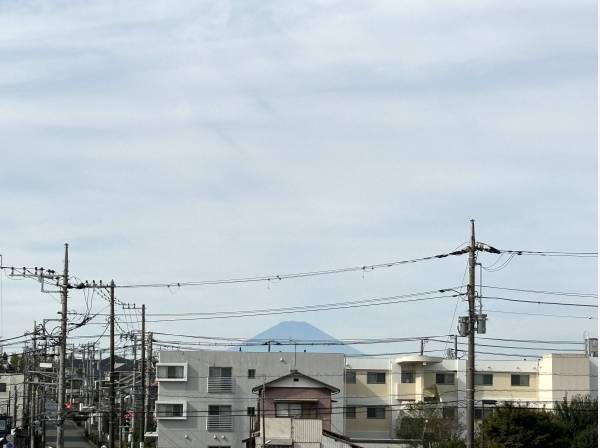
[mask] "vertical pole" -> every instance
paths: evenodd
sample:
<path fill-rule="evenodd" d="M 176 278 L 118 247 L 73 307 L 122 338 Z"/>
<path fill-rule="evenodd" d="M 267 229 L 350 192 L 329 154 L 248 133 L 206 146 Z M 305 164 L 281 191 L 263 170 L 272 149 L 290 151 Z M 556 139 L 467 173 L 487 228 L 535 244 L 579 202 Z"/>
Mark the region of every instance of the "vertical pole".
<path fill-rule="evenodd" d="M 35 384 L 31 384 L 31 391 L 29 400 L 30 404 L 29 419 L 29 431 L 30 447 L 35 448 L 35 436 L 34 425 L 36 409 L 36 399 L 35 395 L 36 389 Z M 32 345 L 32 353 L 33 369 L 34 373 L 37 370 L 36 365 L 36 350 L 37 346 L 36 344 L 37 328 L 37 324 L 34 320 L 34 327 Z M 33 377 L 31 374 L 28 379 L 29 382 L 33 383 Z"/>
<path fill-rule="evenodd" d="M 474 220 L 471 220 L 471 243 L 469 249 L 469 277 L 468 292 L 469 319 L 468 338 L 468 356 L 467 367 L 466 390 L 467 394 L 466 401 L 467 407 L 466 411 L 467 429 L 467 439 L 466 444 L 467 448 L 473 448 L 474 440 L 474 385 L 475 363 L 475 271 L 476 257 L 475 224 Z"/>
<path fill-rule="evenodd" d="M 424 341 L 422 338 L 420 341 L 420 355 L 423 356 L 424 352 Z"/>
<path fill-rule="evenodd" d="M 266 381 L 266 377 L 267 376 L 263 377 L 263 387 L 261 392 L 262 396 L 262 404 L 261 408 L 262 412 L 261 411 L 262 427 L 261 433 L 262 437 L 262 448 L 266 448 L 266 434 L 265 413 L 266 412 L 265 405 L 265 400 L 266 384 L 265 386 Z"/>
<path fill-rule="evenodd" d="M 144 448 L 145 421 L 145 415 L 147 411 L 145 404 L 146 404 L 146 389 L 145 391 L 146 383 L 146 348 L 145 344 L 146 340 L 145 327 L 145 304 L 142 304 L 142 323 L 141 358 L 141 398 L 142 412 L 140 422 L 140 448 Z"/>
<path fill-rule="evenodd" d="M 74 378 L 74 364 L 75 348 L 75 344 L 72 344 L 71 363 L 70 385 L 69 398 L 69 403 L 72 405 L 74 401 L 74 395 L 73 397 L 74 391 L 74 386 L 73 382 Z"/>
<path fill-rule="evenodd" d="M 139 404 L 137 398 L 137 371 L 138 367 L 137 354 L 137 334 L 133 333 L 133 355 L 134 361 L 133 376 L 132 399 L 133 417 L 131 420 L 130 432 L 131 436 L 131 440 L 130 447 L 133 448 L 135 443 L 135 438 L 136 430 L 139 424 L 138 420 L 140 416 L 139 408 Z"/>
<path fill-rule="evenodd" d="M 458 337 L 456 334 L 454 337 L 454 359 L 458 359 Z"/>
<path fill-rule="evenodd" d="M 114 281 L 111 281 L 110 288 L 110 316 L 109 320 L 110 332 L 110 359 L 109 382 L 109 448 L 115 448 L 115 442 L 116 430 L 115 425 L 115 383 L 114 385 L 115 377 L 115 349 L 114 345 L 115 329 L 115 312 L 114 308 L 115 300 L 115 286 Z"/>
<path fill-rule="evenodd" d="M 17 428 L 17 419 L 18 415 L 17 411 L 18 405 L 18 389 L 17 385 L 13 385 L 14 391 L 13 412 L 13 427 Z"/>
<path fill-rule="evenodd" d="M 64 263 L 64 267 L 62 279 L 61 298 L 61 333 L 60 340 L 58 385 L 57 404 L 58 417 L 57 419 L 56 442 L 57 448 L 64 448 L 64 427 L 65 413 L 64 409 L 65 401 L 65 363 L 67 336 L 67 309 L 68 287 L 68 270 L 69 266 L 68 253 L 68 244 L 65 244 Z"/>
<path fill-rule="evenodd" d="M 144 408 L 145 410 L 144 414 L 145 422 L 144 427 L 145 431 L 149 427 L 151 415 L 150 408 L 150 384 L 153 378 L 151 374 L 153 367 L 153 362 L 152 335 L 151 331 L 148 335 L 148 352 L 147 356 L 148 360 L 148 364 L 146 367 L 147 376 L 146 385 Z"/>

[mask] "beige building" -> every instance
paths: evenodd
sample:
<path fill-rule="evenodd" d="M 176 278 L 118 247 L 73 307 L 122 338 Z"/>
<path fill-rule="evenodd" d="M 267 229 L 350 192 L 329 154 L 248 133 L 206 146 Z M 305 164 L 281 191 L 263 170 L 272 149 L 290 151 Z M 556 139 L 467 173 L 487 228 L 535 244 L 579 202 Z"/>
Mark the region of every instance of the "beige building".
<path fill-rule="evenodd" d="M 409 403 L 424 402 L 437 404 L 444 414 L 464 421 L 466 392 L 466 361 L 418 355 L 410 355 L 394 359 L 346 358 L 346 406 L 345 423 L 346 435 L 358 442 L 373 439 L 393 439 L 396 434 L 396 425 L 401 412 Z M 597 398 L 597 358 L 581 354 L 557 354 L 545 355 L 537 360 L 481 360 L 476 362 L 475 391 L 475 418 L 480 419 L 495 406 L 505 402 L 522 403 L 530 406 L 552 408 L 555 402 L 578 395 L 590 395 Z"/>

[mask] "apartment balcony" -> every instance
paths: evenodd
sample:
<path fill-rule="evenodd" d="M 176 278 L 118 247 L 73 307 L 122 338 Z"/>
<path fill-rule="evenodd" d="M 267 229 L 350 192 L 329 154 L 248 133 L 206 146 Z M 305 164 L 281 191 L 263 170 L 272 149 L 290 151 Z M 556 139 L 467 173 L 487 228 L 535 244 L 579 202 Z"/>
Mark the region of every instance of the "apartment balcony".
<path fill-rule="evenodd" d="M 234 385 L 232 377 L 207 377 L 207 393 L 233 393 Z"/>
<path fill-rule="evenodd" d="M 233 432 L 233 417 L 230 415 L 207 415 L 207 431 L 226 432 Z"/>
<path fill-rule="evenodd" d="M 399 400 L 416 400 L 417 390 L 416 383 L 396 383 L 396 398 Z M 420 396 L 420 390 L 419 393 Z"/>

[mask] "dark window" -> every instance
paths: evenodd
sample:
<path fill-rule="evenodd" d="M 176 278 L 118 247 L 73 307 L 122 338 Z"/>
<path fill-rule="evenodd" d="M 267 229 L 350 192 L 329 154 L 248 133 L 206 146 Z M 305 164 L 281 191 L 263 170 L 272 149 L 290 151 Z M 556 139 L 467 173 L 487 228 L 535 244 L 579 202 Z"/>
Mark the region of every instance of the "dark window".
<path fill-rule="evenodd" d="M 356 384 L 356 372 L 347 370 L 345 373 L 345 383 L 348 384 Z"/>
<path fill-rule="evenodd" d="M 232 368 L 230 367 L 209 367 L 209 377 L 213 378 L 226 377 L 228 378 L 232 377 Z"/>
<path fill-rule="evenodd" d="M 386 373 L 384 372 L 367 372 L 367 383 L 370 384 L 385 384 L 386 382 Z"/>
<path fill-rule="evenodd" d="M 493 385 L 493 374 L 476 374 L 475 377 L 475 385 Z"/>
<path fill-rule="evenodd" d="M 345 409 L 345 415 L 347 419 L 355 419 L 356 417 L 356 407 L 352 406 L 347 406 Z"/>
<path fill-rule="evenodd" d="M 436 376 L 436 384 L 441 385 L 450 385 L 454 384 L 454 373 L 437 373 Z"/>
<path fill-rule="evenodd" d="M 0 383 L 0 392 L 6 392 L 7 388 L 7 384 L 5 383 Z"/>
<path fill-rule="evenodd" d="M 168 365 L 159 365 L 157 370 L 157 374 L 159 379 L 183 379 L 185 374 L 185 370 L 184 366 Z"/>
<path fill-rule="evenodd" d="M 254 369 L 248 369 L 248 378 L 255 378 L 256 372 L 256 370 Z"/>
<path fill-rule="evenodd" d="M 370 419 L 385 419 L 386 417 L 385 407 L 383 406 L 371 406 L 367 407 L 367 418 Z"/>
<path fill-rule="evenodd" d="M 529 386 L 529 375 L 527 374 L 512 374 L 511 377 L 511 386 Z"/>
<path fill-rule="evenodd" d="M 255 407 L 248 407 L 247 410 L 247 415 L 250 416 L 254 416 L 255 414 Z"/>
<path fill-rule="evenodd" d="M 208 408 L 208 414 L 211 415 L 218 415 L 227 416 L 231 415 L 231 405 L 209 405 Z"/>
<path fill-rule="evenodd" d="M 308 418 L 316 418 L 318 415 L 318 402 L 279 402 L 275 403 L 276 409 L 276 417 Z"/>
<path fill-rule="evenodd" d="M 167 403 L 159 403 L 157 406 L 157 417 L 183 417 L 183 404 Z"/>
<path fill-rule="evenodd" d="M 415 383 L 416 379 L 415 378 L 416 376 L 414 371 L 408 371 L 404 372 L 405 371 L 401 372 L 401 383 Z"/>

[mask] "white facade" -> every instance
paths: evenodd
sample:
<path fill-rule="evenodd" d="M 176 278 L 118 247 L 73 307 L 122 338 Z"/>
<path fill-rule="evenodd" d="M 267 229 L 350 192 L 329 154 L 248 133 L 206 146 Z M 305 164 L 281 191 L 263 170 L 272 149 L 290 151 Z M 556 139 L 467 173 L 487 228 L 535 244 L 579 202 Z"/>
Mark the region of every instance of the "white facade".
<path fill-rule="evenodd" d="M 334 406 L 341 410 L 332 414 L 332 431 L 344 434 L 343 408 L 344 404 L 344 354 L 300 353 L 262 353 L 219 351 L 161 351 L 157 365 L 158 397 L 156 404 L 158 447 L 206 447 L 241 447 L 244 439 L 248 438 L 254 417 L 248 414 L 257 413 L 257 395 L 252 392 L 253 388 L 296 370 L 339 389 L 340 393 L 334 396 Z"/>
<path fill-rule="evenodd" d="M 0 414 L 8 415 L 14 418 L 16 415 L 16 421 L 13 422 L 13 427 L 18 427 L 22 426 L 24 386 L 24 377 L 22 374 L 10 373 L 0 374 L 0 404 L 3 408 L 0 412 Z"/>

